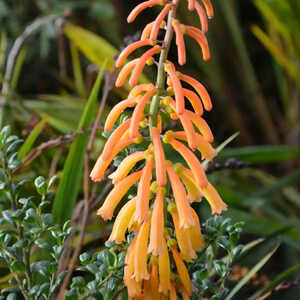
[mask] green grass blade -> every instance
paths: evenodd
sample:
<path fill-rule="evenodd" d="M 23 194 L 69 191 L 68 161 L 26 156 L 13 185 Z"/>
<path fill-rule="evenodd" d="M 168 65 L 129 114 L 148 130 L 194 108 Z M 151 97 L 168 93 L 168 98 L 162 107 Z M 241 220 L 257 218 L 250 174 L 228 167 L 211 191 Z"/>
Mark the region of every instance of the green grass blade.
<path fill-rule="evenodd" d="M 269 260 L 276 251 L 278 249 L 279 245 L 276 245 L 270 252 L 257 263 L 241 281 L 236 285 L 225 299 L 226 300 L 230 300 L 251 278 L 251 277 L 259 271 Z"/>
<path fill-rule="evenodd" d="M 75 79 L 75 86 L 78 94 L 83 98 L 87 97 L 86 96 L 86 91 L 84 82 L 83 77 L 82 71 L 80 63 L 80 59 L 78 51 L 76 47 L 72 41 L 70 44 L 70 45 L 72 61 L 74 77 Z"/>
<path fill-rule="evenodd" d="M 62 176 L 58 188 L 53 207 L 53 212 L 56 222 L 62 223 L 71 217 L 73 209 L 74 209 L 81 184 L 84 156 L 88 142 L 89 136 L 87 133 L 75 138 L 70 148 L 65 164 Z M 78 131 L 84 127 L 88 127 L 92 123 L 93 119 L 92 117 L 96 107 L 96 103 L 105 68 L 105 66 L 103 66 L 101 71 L 98 76 L 85 108 L 78 126 Z"/>
<path fill-rule="evenodd" d="M 287 146 L 283 145 L 279 145 L 277 146 L 254 146 L 238 148 L 228 148 L 223 150 L 219 155 L 219 157 L 224 159 L 233 157 L 239 160 L 242 160 L 246 162 L 255 163 L 268 163 L 281 162 L 294 159 L 299 159 L 300 155 L 300 147 Z"/>
<path fill-rule="evenodd" d="M 19 151 L 18 157 L 19 159 L 23 159 L 30 151 L 31 150 L 34 143 L 40 134 L 44 127 L 47 122 L 47 119 L 42 119 L 34 128 L 31 132 L 22 146 Z"/>
<path fill-rule="evenodd" d="M 252 296 L 247 299 L 249 300 L 253 300 L 257 299 L 260 295 L 267 293 L 272 290 L 272 289 L 278 285 L 284 280 L 287 278 L 293 273 L 299 270 L 300 268 L 300 263 L 297 264 L 289 268 L 280 274 L 276 276 L 276 278 L 270 282 L 267 286 L 261 289 L 253 295 Z"/>
<path fill-rule="evenodd" d="M 15 89 L 17 86 L 18 82 L 22 69 L 23 64 L 27 53 L 27 48 L 26 46 L 22 48 L 18 57 L 16 61 L 16 62 L 13 74 L 11 81 L 11 90 L 15 90 Z"/>

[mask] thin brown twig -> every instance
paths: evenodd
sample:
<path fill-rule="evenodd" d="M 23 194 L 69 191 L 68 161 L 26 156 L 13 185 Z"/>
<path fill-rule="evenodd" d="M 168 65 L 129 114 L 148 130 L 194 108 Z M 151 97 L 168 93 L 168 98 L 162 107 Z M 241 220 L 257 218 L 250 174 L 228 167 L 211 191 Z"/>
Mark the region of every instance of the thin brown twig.
<path fill-rule="evenodd" d="M 63 299 L 66 290 L 70 280 L 73 272 L 76 266 L 77 261 L 80 254 L 86 230 L 88 220 L 89 216 L 89 209 L 91 200 L 89 196 L 89 166 L 90 154 L 96 135 L 97 129 L 101 120 L 102 115 L 106 104 L 109 93 L 113 86 L 113 80 L 114 76 L 113 73 L 105 73 L 105 83 L 102 97 L 97 116 L 96 120 L 92 128 L 87 149 L 85 156 L 84 165 L 84 176 L 83 180 L 84 188 L 84 208 L 81 227 L 79 236 L 77 244 L 71 259 L 69 268 L 68 269 L 68 273 L 65 278 L 62 285 L 57 299 Z"/>

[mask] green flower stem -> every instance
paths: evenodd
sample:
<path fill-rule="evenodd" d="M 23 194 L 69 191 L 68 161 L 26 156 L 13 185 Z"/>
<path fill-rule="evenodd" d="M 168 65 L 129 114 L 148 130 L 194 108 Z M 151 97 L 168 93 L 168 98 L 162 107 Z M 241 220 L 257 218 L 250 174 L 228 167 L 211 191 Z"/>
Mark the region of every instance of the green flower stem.
<path fill-rule="evenodd" d="M 166 75 L 164 67 L 167 60 L 168 55 L 174 32 L 172 26 L 172 22 L 176 14 L 178 4 L 179 0 L 174 0 L 173 5 L 168 15 L 168 18 L 165 38 L 163 43 L 158 66 L 158 72 L 157 77 L 156 86 L 158 90 L 157 94 L 152 100 L 150 107 L 150 128 L 157 125 L 157 114 L 158 116 L 160 98 L 165 92 L 165 85 Z"/>

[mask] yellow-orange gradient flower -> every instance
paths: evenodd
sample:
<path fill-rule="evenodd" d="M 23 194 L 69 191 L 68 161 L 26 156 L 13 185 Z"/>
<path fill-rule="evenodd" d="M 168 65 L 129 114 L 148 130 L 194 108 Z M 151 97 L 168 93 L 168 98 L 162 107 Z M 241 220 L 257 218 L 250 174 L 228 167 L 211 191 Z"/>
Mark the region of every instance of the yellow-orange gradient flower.
<path fill-rule="evenodd" d="M 202 0 L 203 3 L 205 7 L 207 14 L 209 18 L 213 18 L 214 14 L 214 10 L 212 5 L 211 0 Z"/>
<path fill-rule="evenodd" d="M 183 185 L 175 171 L 171 162 L 167 161 L 167 171 L 171 185 L 174 197 L 179 215 L 179 226 L 182 227 L 187 228 L 194 225 L 195 223 L 193 218 L 191 214 L 191 208 L 188 201 L 185 189 Z"/>
<path fill-rule="evenodd" d="M 118 215 L 114 223 L 113 229 L 111 234 L 108 240 L 112 242 L 115 241 L 118 245 L 122 242 L 126 241 L 125 236 L 128 226 L 132 216 L 134 215 L 136 207 L 136 198 L 133 198 L 124 205 L 118 214 Z"/>
<path fill-rule="evenodd" d="M 195 251 L 201 251 L 204 247 L 204 240 L 203 236 L 201 232 L 201 228 L 199 218 L 197 214 L 193 208 L 191 208 L 192 214 L 195 221 L 195 226 L 193 226 L 189 228 L 188 229 L 189 236 L 191 241 L 192 247 Z"/>
<path fill-rule="evenodd" d="M 192 288 L 191 282 L 188 271 L 183 261 L 176 248 L 172 248 L 172 252 L 175 262 L 178 274 L 179 274 L 180 280 L 185 289 L 189 296 L 190 294 L 191 296 Z"/>
<path fill-rule="evenodd" d="M 138 15 L 144 10 L 155 5 L 161 5 L 165 4 L 165 0 L 151 0 L 143 2 L 135 7 L 131 12 L 127 19 L 128 24 L 129 23 L 133 22 Z"/>
<path fill-rule="evenodd" d="M 188 262 L 196 258 L 196 254 L 192 246 L 192 243 L 190 238 L 189 229 L 193 227 L 195 227 L 195 225 L 188 228 L 184 228 L 180 226 L 179 221 L 179 216 L 178 211 L 176 207 L 168 208 L 171 213 L 175 229 L 176 238 L 179 246 L 181 255 L 184 260 Z M 190 207 L 190 213 L 192 213 L 192 209 Z"/>
<path fill-rule="evenodd" d="M 227 205 L 224 203 L 216 189 L 209 183 L 205 188 L 201 188 L 201 191 L 204 197 L 206 198 L 210 205 L 213 214 L 221 214 L 223 210 L 225 210 L 227 209 Z"/>
<path fill-rule="evenodd" d="M 139 181 L 137 194 L 136 207 L 135 219 L 138 223 L 142 223 L 143 221 L 148 220 L 149 201 L 150 199 L 150 187 L 152 175 L 153 163 L 153 158 L 152 154 L 149 154 L 142 172 L 141 180 Z"/>
<path fill-rule="evenodd" d="M 136 246 L 135 244 L 134 263 L 134 276 L 133 274 L 134 279 L 138 282 L 142 281 L 143 279 L 148 280 L 149 278 L 149 274 L 147 266 L 147 260 L 148 256 L 147 251 L 148 242 L 150 226 L 150 222 L 149 220 L 145 222 L 144 222 L 141 227 L 137 235 Z"/>
<path fill-rule="evenodd" d="M 117 87 L 121 87 L 125 82 L 127 78 L 131 72 L 135 67 L 138 62 L 139 59 L 134 59 L 126 64 L 121 70 L 117 78 L 115 85 Z"/>
<path fill-rule="evenodd" d="M 159 272 L 159 291 L 164 294 L 167 295 L 170 288 L 170 281 L 171 275 L 169 254 L 167 244 L 165 238 L 163 238 L 163 251 L 159 256 L 158 260 Z"/>
<path fill-rule="evenodd" d="M 136 183 L 140 178 L 142 175 L 142 171 L 138 171 L 133 173 L 124 179 L 116 185 L 115 186 L 109 194 L 105 200 L 104 204 L 102 205 L 100 209 L 98 209 L 97 214 L 103 218 L 104 220 L 111 219 L 113 215 L 114 211 L 116 207 L 119 203 L 120 201 L 128 191 L 132 185 Z"/>
<path fill-rule="evenodd" d="M 165 156 L 160 137 L 159 131 L 156 127 L 152 127 L 151 132 L 151 133 L 153 139 L 155 164 L 156 172 L 156 178 L 157 182 L 160 187 L 164 186 L 167 182 L 166 173 L 166 167 Z"/>
<path fill-rule="evenodd" d="M 156 256 L 163 253 L 163 243 L 164 231 L 164 227 L 163 200 L 164 189 L 159 187 L 156 193 L 156 197 L 154 203 L 151 219 L 150 241 L 149 243 L 148 252 L 151 253 Z"/>

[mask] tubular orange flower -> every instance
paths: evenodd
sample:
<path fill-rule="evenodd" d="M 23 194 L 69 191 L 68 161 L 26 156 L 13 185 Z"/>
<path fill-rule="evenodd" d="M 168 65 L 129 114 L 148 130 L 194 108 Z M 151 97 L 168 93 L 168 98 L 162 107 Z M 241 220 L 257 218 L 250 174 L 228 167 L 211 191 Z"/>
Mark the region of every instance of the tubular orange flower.
<path fill-rule="evenodd" d="M 144 10 L 147 8 L 151 7 L 155 5 L 163 5 L 165 2 L 165 0 L 148 0 L 150 1 L 146 1 L 136 6 L 131 12 L 127 19 L 128 24 L 129 23 L 133 22 L 138 15 Z"/>
<path fill-rule="evenodd" d="M 195 251 L 200 251 L 203 249 L 204 245 L 204 240 L 203 236 L 201 232 L 201 228 L 199 219 L 197 214 L 193 208 L 191 208 L 192 214 L 195 221 L 195 226 L 193 226 L 189 228 L 188 229 L 189 236 L 191 241 L 192 247 Z"/>
<path fill-rule="evenodd" d="M 166 70 L 170 77 L 174 90 L 176 102 L 176 111 L 178 115 L 181 115 L 184 111 L 184 105 L 185 107 L 184 100 L 184 94 L 182 86 L 178 77 L 177 76 L 175 68 L 173 63 L 169 62 L 167 62 L 166 66 Z"/>
<path fill-rule="evenodd" d="M 202 0 L 203 3 L 205 7 L 207 14 L 209 18 L 213 18 L 214 14 L 214 10 L 212 5 L 211 0 Z"/>
<path fill-rule="evenodd" d="M 115 85 L 117 87 L 121 87 L 124 83 L 130 73 L 135 67 L 138 62 L 139 59 L 134 59 L 125 65 L 121 70 L 117 78 Z"/>
<path fill-rule="evenodd" d="M 206 140 L 211 143 L 214 139 L 214 137 L 210 128 L 204 119 L 192 112 L 188 110 L 185 110 L 185 114 L 187 114 L 192 121 Z"/>
<path fill-rule="evenodd" d="M 177 296 L 175 284 L 176 283 L 172 283 L 170 289 L 170 300 L 176 300 L 178 299 Z"/>
<path fill-rule="evenodd" d="M 130 137 L 136 137 L 138 134 L 139 126 L 144 114 L 144 110 L 147 103 L 154 95 L 157 91 L 153 84 L 151 91 L 150 89 L 145 95 L 144 95 L 135 108 L 132 116 L 132 120 L 130 124 L 129 133 L 130 133 Z"/>
<path fill-rule="evenodd" d="M 165 239 L 163 236 L 163 253 L 160 254 L 158 259 L 159 273 L 159 283 L 160 281 L 159 287 L 159 291 L 164 294 L 167 295 L 170 288 L 170 278 L 171 274 L 170 269 L 170 261 L 167 244 Z"/>
<path fill-rule="evenodd" d="M 122 208 L 118 214 L 118 215 L 114 223 L 113 229 L 111 234 L 108 240 L 111 242 L 115 241 L 118 245 L 122 242 L 126 241 L 125 236 L 125 234 L 129 224 L 131 218 L 134 214 L 136 206 L 136 198 L 133 198 L 133 199 L 127 202 Z"/>
<path fill-rule="evenodd" d="M 208 187 L 202 188 L 200 189 L 204 197 L 206 198 L 210 205 L 212 212 L 212 214 L 221 214 L 223 210 L 227 210 L 227 205 L 224 203 L 216 189 L 210 183 L 206 186 Z"/>
<path fill-rule="evenodd" d="M 191 170 L 185 168 L 179 163 L 178 162 L 175 166 L 175 170 L 178 175 L 183 182 L 187 190 L 188 194 L 188 198 L 189 202 L 200 202 L 202 197 L 202 194 L 199 189 L 197 185 L 194 177 L 191 171 Z"/>
<path fill-rule="evenodd" d="M 129 127 L 131 122 L 131 118 L 129 118 L 118 127 L 110 136 L 105 145 L 103 150 L 102 155 L 103 160 L 108 160 L 111 154 L 112 148 L 113 150 L 115 146 Z"/>
<path fill-rule="evenodd" d="M 107 168 L 110 164 L 116 155 L 123 149 L 129 145 L 133 143 L 140 143 L 142 140 L 142 138 L 143 137 L 139 136 L 135 138 L 125 138 L 120 140 L 114 148 L 108 160 L 103 160 L 103 158 L 101 154 L 100 157 L 99 157 L 90 175 L 91 179 L 94 181 L 99 181 L 102 179 Z"/>
<path fill-rule="evenodd" d="M 136 246 L 135 244 L 134 265 L 134 274 L 133 276 L 138 283 L 144 279 L 147 280 L 149 279 L 149 273 L 147 267 L 147 260 L 148 256 L 147 251 L 147 247 L 149 234 L 150 224 L 149 220 L 145 222 L 144 222 L 141 227 L 137 235 Z"/>
<path fill-rule="evenodd" d="M 133 43 L 127 46 L 120 54 L 115 64 L 117 68 L 122 66 L 127 57 L 136 50 L 144 46 L 153 46 L 153 41 L 149 39 L 145 40 L 141 40 Z"/>
<path fill-rule="evenodd" d="M 192 246 L 192 244 L 190 238 L 189 230 L 190 228 L 194 228 L 196 226 L 191 226 L 191 227 L 187 229 L 179 226 L 179 217 L 178 212 L 176 208 L 172 208 L 174 209 L 171 209 L 171 213 L 175 229 L 176 238 L 179 246 L 181 255 L 184 260 L 188 262 L 196 258 L 196 254 Z"/>
<path fill-rule="evenodd" d="M 193 150 L 197 149 L 197 145 L 198 145 L 196 133 L 193 126 L 192 122 L 189 118 L 184 112 L 180 117 L 180 120 L 184 129 L 185 135 L 186 133 L 188 143 L 190 148 Z"/>
<path fill-rule="evenodd" d="M 136 86 L 132 89 L 128 95 L 128 98 L 133 98 L 139 96 L 141 93 L 146 92 L 152 89 L 153 88 L 153 84 L 149 83 L 151 84 L 141 84 Z"/>
<path fill-rule="evenodd" d="M 129 82 L 130 86 L 133 87 L 136 85 L 137 85 L 140 75 L 142 72 L 144 67 L 149 59 L 153 57 L 152 56 L 159 53 L 161 49 L 162 48 L 158 45 L 156 45 L 149 50 L 147 51 L 139 58 L 137 63 L 136 63 L 130 79 Z"/>
<path fill-rule="evenodd" d="M 194 220 L 191 215 L 191 208 L 188 201 L 185 189 L 174 169 L 171 162 L 167 162 L 167 171 L 170 181 L 177 208 L 179 215 L 179 226 L 182 227 L 187 228 L 194 225 L 195 224 Z"/>
<path fill-rule="evenodd" d="M 196 0 L 188 0 L 188 9 L 190 10 L 194 10 L 195 8 Z"/>
<path fill-rule="evenodd" d="M 187 89 L 183 89 L 184 92 L 184 96 L 188 99 L 192 106 L 196 114 L 201 115 L 199 116 L 203 115 L 203 108 L 201 100 L 198 96 L 197 94 L 192 91 Z"/>
<path fill-rule="evenodd" d="M 104 127 L 104 132 L 106 132 L 110 131 L 113 127 L 116 121 L 124 110 L 129 107 L 133 107 L 136 105 L 138 98 L 130 98 L 122 101 L 113 107 L 106 119 Z"/>
<path fill-rule="evenodd" d="M 180 65 L 184 65 L 186 62 L 186 55 L 184 39 L 180 24 L 178 21 L 179 20 L 173 20 L 172 25 L 176 34 L 176 43 L 178 50 L 178 61 Z"/>
<path fill-rule="evenodd" d="M 197 183 L 200 187 L 205 187 L 209 184 L 208 183 L 204 170 L 196 156 L 184 145 L 173 138 L 171 138 L 169 142 L 174 149 L 181 154 L 181 155 L 185 160 L 189 166 L 192 171 Z"/>
<path fill-rule="evenodd" d="M 128 191 L 132 185 L 136 183 L 140 178 L 142 174 L 142 170 L 137 172 L 133 173 L 124 179 L 114 187 L 105 200 L 104 204 L 102 205 L 100 209 L 98 209 L 97 214 L 103 218 L 104 220 L 111 219 L 113 215 L 113 213 L 116 207 L 120 201 Z"/>
<path fill-rule="evenodd" d="M 190 26 L 185 26 L 186 31 L 185 29 L 186 34 L 193 38 L 198 43 L 202 50 L 203 57 L 203 61 L 204 59 L 206 61 L 210 59 L 210 53 L 207 40 L 203 32 L 200 30 L 194 27 Z"/>
<path fill-rule="evenodd" d="M 160 134 L 162 131 L 162 119 L 160 114 L 158 114 L 157 117 L 157 128 Z"/>
<path fill-rule="evenodd" d="M 162 23 L 172 6 L 172 5 L 173 4 L 169 3 L 167 4 L 166 4 L 162 11 L 160 13 L 155 20 L 152 27 L 150 36 L 150 40 L 154 41 L 155 39 L 156 41 L 159 31 L 160 27 Z"/>
<path fill-rule="evenodd" d="M 133 298 L 141 295 L 142 292 L 141 287 L 141 282 L 138 282 L 132 278 L 133 276 L 134 270 L 135 246 L 137 238 L 137 235 L 132 241 L 129 247 L 128 247 L 125 259 L 124 277 L 123 278 L 125 284 L 126 284 L 128 291 L 128 295 Z"/>
<path fill-rule="evenodd" d="M 162 188 L 158 188 L 155 199 L 154 204 L 151 220 L 150 240 L 148 249 L 148 253 L 152 253 L 152 255 L 158 255 L 163 253 L 163 243 L 164 225 L 163 204 L 163 194 L 164 192 Z"/>
<path fill-rule="evenodd" d="M 158 300 L 162 299 L 160 294 L 159 291 L 158 273 L 157 266 L 156 262 L 152 263 L 151 264 L 151 272 L 149 280 L 145 281 L 144 282 L 144 295 L 145 299 L 154 300 Z"/>
<path fill-rule="evenodd" d="M 187 83 L 193 87 L 196 90 L 200 97 L 203 103 L 204 107 L 207 111 L 210 111 L 212 108 L 212 103 L 209 95 L 205 87 L 198 81 L 192 77 L 181 73 L 179 75 L 180 80 L 181 80 Z"/>
<path fill-rule="evenodd" d="M 186 267 L 181 257 L 176 249 L 177 248 L 172 248 L 172 251 L 173 257 L 175 261 L 176 266 L 181 282 L 188 294 L 189 295 L 191 295 L 192 289 L 191 281 Z"/>
<path fill-rule="evenodd" d="M 154 24 L 154 20 L 153 22 L 147 24 L 144 29 L 141 36 L 141 40 L 145 40 L 150 38 L 150 33 L 151 35 L 152 28 Z"/>
<path fill-rule="evenodd" d="M 146 162 L 145 166 L 142 171 L 142 173 L 141 180 L 139 181 L 137 194 L 136 207 L 135 220 L 140 223 L 148 219 L 149 200 L 150 198 L 150 187 L 152 175 L 153 161 L 153 156 L 149 155 Z"/>
<path fill-rule="evenodd" d="M 208 22 L 206 14 L 203 8 L 198 2 L 199 1 L 195 1 L 195 8 L 199 17 L 201 24 L 201 28 L 204 33 L 206 33 L 208 30 Z"/>
<path fill-rule="evenodd" d="M 136 164 L 138 162 L 144 159 L 145 159 L 146 151 L 138 151 L 136 152 L 135 152 L 126 157 L 120 164 L 115 172 L 110 175 L 109 178 L 112 179 L 113 184 L 115 184 L 119 182 L 125 178 Z"/>
<path fill-rule="evenodd" d="M 154 149 L 154 153 L 156 172 L 156 178 L 157 182 L 160 187 L 164 186 L 167 182 L 166 171 L 166 167 L 164 151 L 161 142 L 160 138 L 159 131 L 156 127 L 152 127 L 151 129 L 151 133 L 153 140 Z"/>

